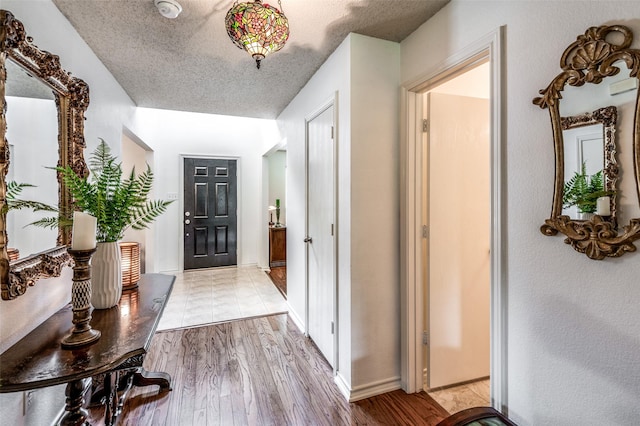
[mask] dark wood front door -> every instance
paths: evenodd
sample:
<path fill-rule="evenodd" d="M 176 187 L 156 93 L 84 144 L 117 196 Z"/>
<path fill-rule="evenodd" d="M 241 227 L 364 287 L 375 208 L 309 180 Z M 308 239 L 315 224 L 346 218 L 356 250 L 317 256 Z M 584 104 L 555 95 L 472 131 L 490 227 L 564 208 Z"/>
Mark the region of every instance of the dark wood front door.
<path fill-rule="evenodd" d="M 225 159 L 184 158 L 184 269 L 190 269 L 237 265 L 237 161 Z"/>

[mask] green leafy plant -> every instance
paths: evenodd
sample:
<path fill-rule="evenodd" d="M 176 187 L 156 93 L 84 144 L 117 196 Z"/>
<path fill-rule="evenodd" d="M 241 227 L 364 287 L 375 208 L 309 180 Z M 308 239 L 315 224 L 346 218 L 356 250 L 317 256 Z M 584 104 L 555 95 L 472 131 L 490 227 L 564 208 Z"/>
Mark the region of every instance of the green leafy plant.
<path fill-rule="evenodd" d="M 23 190 L 30 187 L 36 187 L 35 185 L 24 183 L 20 183 L 13 181 L 7 181 L 7 187 L 6 196 L 5 198 L 6 202 L 3 208 L 5 213 L 11 210 L 30 209 L 34 211 L 43 211 L 54 212 L 58 210 L 54 207 L 37 201 L 25 200 L 19 198 Z"/>
<path fill-rule="evenodd" d="M 604 191 L 603 173 L 602 170 L 590 176 L 586 174 L 586 163 L 583 161 L 580 172 L 575 172 L 574 176 L 569 181 L 565 182 L 563 189 L 563 207 L 566 208 L 576 205 L 581 213 L 594 213 L 597 208 L 597 198 L 604 196 L 612 196 L 616 191 Z"/>
<path fill-rule="evenodd" d="M 90 156 L 88 164 L 90 173 L 88 178 L 79 177 L 70 167 L 57 167 L 56 170 L 60 173 L 72 196 L 74 209 L 86 212 L 97 218 L 97 242 L 114 242 L 122 239 L 124 232 L 129 228 L 140 230 L 145 228 L 164 212 L 172 201 L 156 200 L 148 200 L 153 181 L 153 174 L 149 165 L 142 174 L 136 175 L 134 167 L 127 177 L 123 178 L 122 166 L 111 153 L 110 149 L 104 140 L 100 139 L 100 143 L 94 152 Z M 65 213 L 61 212 L 60 216 L 53 218 L 46 218 L 33 224 L 45 227 L 62 226 L 61 222 L 69 219 Z"/>

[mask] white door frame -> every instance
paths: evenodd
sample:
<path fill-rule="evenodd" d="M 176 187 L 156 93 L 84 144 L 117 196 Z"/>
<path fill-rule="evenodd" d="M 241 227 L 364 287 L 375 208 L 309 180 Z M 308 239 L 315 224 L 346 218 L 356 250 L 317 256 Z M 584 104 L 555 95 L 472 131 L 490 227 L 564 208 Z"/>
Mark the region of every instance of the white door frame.
<path fill-rule="evenodd" d="M 448 79 L 452 75 L 476 62 L 489 58 L 491 71 L 491 97 L 490 101 L 491 121 L 490 141 L 491 159 L 491 364 L 491 406 L 501 410 L 507 405 L 507 364 L 507 340 L 506 307 L 507 282 L 503 264 L 505 255 L 503 232 L 505 228 L 503 198 L 506 192 L 502 177 L 504 165 L 504 157 L 502 111 L 502 42 L 504 27 L 500 27 L 449 58 L 434 70 L 413 81 L 402 85 L 401 92 L 401 141 L 400 154 L 402 175 L 401 180 L 401 326 L 401 373 L 403 390 L 410 393 L 422 391 L 423 377 L 423 348 L 422 340 L 424 308 L 423 304 L 422 239 L 422 225 L 421 221 L 423 189 L 422 180 L 422 143 L 423 93 Z"/>
<path fill-rule="evenodd" d="M 339 192 L 338 175 L 338 92 L 335 92 L 332 96 L 313 112 L 305 117 L 305 214 L 305 236 L 309 237 L 309 196 L 308 192 L 309 182 L 308 158 L 309 152 L 309 123 L 329 108 L 333 107 L 333 156 L 334 190 L 334 208 L 333 217 L 334 229 L 333 250 L 334 256 L 333 287 L 333 320 L 334 326 L 333 343 L 334 355 L 333 370 L 334 376 L 337 372 L 339 367 L 339 331 L 338 302 L 339 298 L 338 289 L 338 264 L 339 260 L 338 251 L 339 230 L 338 215 L 339 208 L 338 199 Z M 304 330 L 305 336 L 309 337 L 309 272 L 308 268 L 309 260 L 309 246 L 305 243 L 305 325 Z"/>

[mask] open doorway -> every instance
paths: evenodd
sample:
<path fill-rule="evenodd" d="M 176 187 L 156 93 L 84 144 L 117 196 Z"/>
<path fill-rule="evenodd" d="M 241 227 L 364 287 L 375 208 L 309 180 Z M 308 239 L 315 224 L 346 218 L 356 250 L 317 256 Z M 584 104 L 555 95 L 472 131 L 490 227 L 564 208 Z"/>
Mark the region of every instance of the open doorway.
<path fill-rule="evenodd" d="M 287 292 L 286 239 L 286 148 L 280 148 L 266 156 L 268 171 L 268 202 L 269 206 L 268 255 L 268 275 L 280 293 L 286 298 Z"/>
<path fill-rule="evenodd" d="M 135 168 L 136 175 L 145 171 L 148 164 L 153 170 L 154 164 L 154 155 L 153 150 L 132 132 L 128 129 L 124 127 L 121 142 L 121 148 L 122 168 L 125 174 Z M 140 273 L 144 273 L 155 272 L 154 261 L 153 224 L 149 227 L 142 230 L 126 229 L 122 242 L 133 242 L 139 244 L 140 268 Z M 150 199 L 156 199 L 152 191 L 149 196 Z"/>
<path fill-rule="evenodd" d="M 426 233 L 422 243 L 422 258 L 424 294 L 423 327 L 425 338 L 423 361 L 425 374 L 423 388 L 451 414 L 470 407 L 490 405 L 490 301 L 491 191 L 490 182 L 491 168 L 490 145 L 490 71 L 488 58 L 460 70 L 443 83 L 432 88 L 424 94 L 423 174 L 422 217 Z"/>
<path fill-rule="evenodd" d="M 426 324 L 428 312 L 426 281 L 430 272 L 424 256 L 431 230 L 425 218 L 425 211 L 427 207 L 425 173 L 429 173 L 425 147 L 425 130 L 429 130 L 429 124 L 424 122 L 427 112 L 426 98 L 429 92 L 460 75 L 483 64 L 489 64 L 489 145 L 488 162 L 490 166 L 489 185 L 489 226 L 484 219 L 477 219 L 473 212 L 474 208 L 471 203 L 455 208 L 463 210 L 462 214 L 466 221 L 484 229 L 489 228 L 490 245 L 488 251 L 490 278 L 489 302 L 490 356 L 489 366 L 490 384 L 490 405 L 500 410 L 506 406 L 507 368 L 506 337 L 506 299 L 507 295 L 506 274 L 503 265 L 505 255 L 503 234 L 505 227 L 503 209 L 505 189 L 502 179 L 504 167 L 502 109 L 502 40 L 504 36 L 504 27 L 500 27 L 450 57 L 428 73 L 415 80 L 404 83 L 402 87 L 402 114 L 404 123 L 401 129 L 401 166 L 403 170 L 401 190 L 401 305 L 402 309 L 401 360 L 403 389 L 410 393 L 423 391 L 425 387 L 425 369 L 429 368 L 425 355 L 425 343 L 429 343 L 430 338 Z M 454 171 L 445 170 L 444 178 L 459 178 Z M 467 233 L 462 235 L 461 247 L 465 247 L 465 239 L 474 238 Z M 449 158 L 442 163 L 446 168 L 456 158 Z M 455 121 L 462 122 L 465 118 L 458 113 Z"/>

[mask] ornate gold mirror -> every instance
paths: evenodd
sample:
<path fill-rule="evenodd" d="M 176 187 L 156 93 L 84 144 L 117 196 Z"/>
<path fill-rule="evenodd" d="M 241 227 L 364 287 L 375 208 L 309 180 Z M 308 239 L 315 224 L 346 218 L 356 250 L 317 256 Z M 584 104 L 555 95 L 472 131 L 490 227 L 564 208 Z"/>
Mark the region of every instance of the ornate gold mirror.
<path fill-rule="evenodd" d="M 36 47 L 26 33 L 23 24 L 8 11 L 0 10 L 0 134 L 0 282 L 2 299 L 8 300 L 18 297 L 39 279 L 59 275 L 63 267 L 70 262 L 65 246 L 70 242 L 70 231 L 61 229 L 47 240 L 46 232 L 39 228 L 38 239 L 27 235 L 21 226 L 11 223 L 11 212 L 7 210 L 7 183 L 16 175 L 26 173 L 24 169 L 30 163 L 37 163 L 35 168 L 29 172 L 30 182 L 23 182 L 38 187 L 42 192 L 28 197 L 46 203 L 46 196 L 51 196 L 51 181 L 57 182 L 54 186 L 57 190 L 57 206 L 61 211 L 70 210 L 70 197 L 59 176 L 44 166 L 71 166 L 78 174 L 86 176 L 88 172 L 83 155 L 85 146 L 84 135 L 84 115 L 89 103 L 88 87 L 84 81 L 74 77 L 61 67 L 59 57 Z M 53 123 L 54 129 L 46 134 L 33 133 L 47 127 L 46 123 Z M 35 239 L 45 240 L 45 246 L 29 243 Z M 48 157 L 33 161 L 36 155 Z M 47 105 L 47 98 L 56 105 Z M 34 157 L 25 158 L 30 151 Z M 20 129 L 26 122 L 27 128 Z M 27 249 L 20 250 L 20 245 Z"/>
<path fill-rule="evenodd" d="M 640 50 L 630 49 L 633 38 L 632 32 L 625 26 L 615 25 L 590 28 L 564 51 L 560 63 L 562 70 L 533 102 L 540 107 L 549 109 L 554 140 L 556 173 L 551 216 L 541 228 L 543 234 L 551 236 L 560 232 L 566 236 L 565 243 L 592 259 L 600 260 L 609 257 L 618 257 L 636 248 L 633 242 L 640 238 L 640 219 L 630 219 L 628 225 L 618 227 L 622 213 L 620 200 L 626 200 L 630 211 L 637 211 L 640 198 L 640 106 L 637 88 L 640 68 Z M 621 169 L 616 158 L 617 146 L 632 157 L 628 170 Z M 622 189 L 618 181 L 619 174 L 634 181 Z"/>

